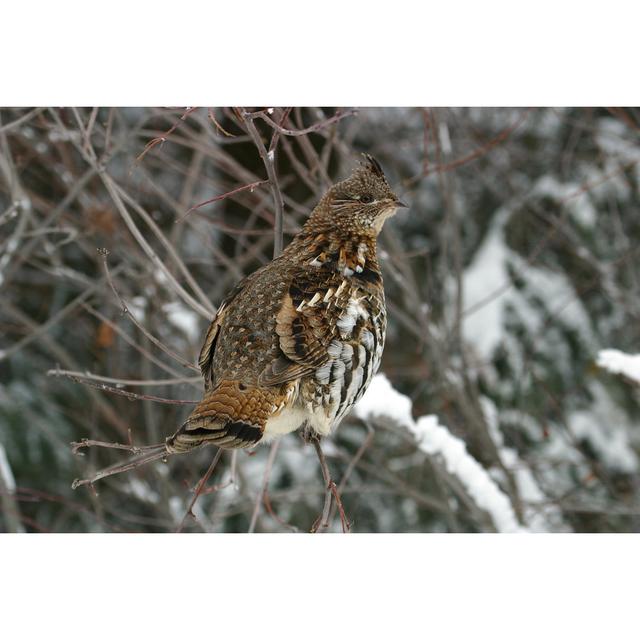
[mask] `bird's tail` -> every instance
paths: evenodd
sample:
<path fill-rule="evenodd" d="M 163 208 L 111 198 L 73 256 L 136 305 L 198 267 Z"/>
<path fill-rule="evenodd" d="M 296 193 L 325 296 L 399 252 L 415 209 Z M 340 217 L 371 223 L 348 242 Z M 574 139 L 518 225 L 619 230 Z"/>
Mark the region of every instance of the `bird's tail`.
<path fill-rule="evenodd" d="M 73 480 L 72 489 L 76 489 L 77 487 L 92 483 L 100 479 L 127 471 L 159 459 L 163 459 L 176 452 L 168 452 L 165 443 L 142 448 L 141 451 L 123 462 L 114 464 L 99 471 L 89 478 Z"/>
<path fill-rule="evenodd" d="M 165 442 L 169 453 L 184 453 L 203 445 L 212 444 L 225 449 L 247 448 L 255 445 L 263 436 L 265 422 L 279 401 L 278 394 L 274 390 L 242 385 L 238 381 L 223 380 L 208 392 L 179 430 Z"/>
<path fill-rule="evenodd" d="M 127 471 L 146 464 L 175 454 L 186 453 L 201 446 L 212 444 L 222 449 L 231 449 L 251 447 L 262 439 L 267 419 L 285 406 L 291 394 L 283 394 L 274 389 L 249 386 L 230 380 L 223 380 L 208 392 L 177 432 L 161 444 L 134 449 L 126 445 L 119 445 L 87 440 L 75 444 L 74 450 L 88 446 L 98 446 L 134 450 L 134 454 L 129 459 L 101 470 L 89 478 L 73 481 L 72 488 L 92 483 L 100 479 Z"/>

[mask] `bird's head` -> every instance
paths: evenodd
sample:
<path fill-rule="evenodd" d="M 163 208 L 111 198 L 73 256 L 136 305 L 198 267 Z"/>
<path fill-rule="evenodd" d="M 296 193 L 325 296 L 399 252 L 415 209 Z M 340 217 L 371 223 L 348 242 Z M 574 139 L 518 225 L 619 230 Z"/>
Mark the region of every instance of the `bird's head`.
<path fill-rule="evenodd" d="M 385 220 L 396 213 L 398 207 L 407 207 L 392 191 L 379 163 L 370 154 L 363 154 L 363 162 L 348 178 L 334 185 L 323 197 L 318 207 L 326 221 L 346 232 L 377 236 L 380 232 Z"/>

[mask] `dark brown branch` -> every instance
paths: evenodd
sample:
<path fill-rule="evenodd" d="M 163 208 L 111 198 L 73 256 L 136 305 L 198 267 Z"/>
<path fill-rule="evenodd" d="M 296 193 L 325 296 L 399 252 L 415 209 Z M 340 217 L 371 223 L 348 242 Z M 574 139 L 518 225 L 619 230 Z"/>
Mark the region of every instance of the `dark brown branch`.
<path fill-rule="evenodd" d="M 404 182 L 405 186 L 412 186 L 423 178 L 434 173 L 446 172 L 473 161 L 485 155 L 492 149 L 503 142 L 526 120 L 533 108 L 528 108 L 516 122 L 503 130 L 496 136 L 483 145 L 472 152 L 462 157 L 447 163 L 440 163 L 431 167 L 425 162 L 423 166 L 423 170 L 420 174 L 409 179 Z M 434 140 L 438 137 L 434 135 Z"/>
<path fill-rule="evenodd" d="M 92 476 L 83 480 L 77 479 L 72 482 L 72 490 L 81 486 L 92 484 L 98 480 L 114 475 L 129 471 L 138 467 L 160 459 L 165 460 L 169 456 L 174 454 L 167 452 L 164 443 L 147 447 L 143 449 L 134 447 L 128 450 L 136 449 L 142 451 L 131 459 L 124 462 L 114 464 L 97 472 Z M 107 448 L 127 449 L 127 445 L 119 445 L 96 441 L 87 440 L 85 446 L 97 446 Z M 81 448 L 84 444 L 82 443 L 73 443 L 76 449 Z"/>
<path fill-rule="evenodd" d="M 157 145 L 166 142 L 166 140 L 175 130 L 188 116 L 191 113 L 196 109 L 196 107 L 192 107 L 185 110 L 178 121 L 172 125 L 163 135 L 153 139 L 146 144 L 143 150 L 135 160 L 136 164 L 140 162 L 149 151 Z"/>
<path fill-rule="evenodd" d="M 189 213 L 202 207 L 208 204 L 222 200 L 237 193 L 247 190 L 253 191 L 256 187 L 269 182 L 268 180 L 260 180 L 240 187 L 195 205 L 190 208 L 181 216 L 174 221 L 177 223 L 181 222 Z"/>
<path fill-rule="evenodd" d="M 140 394 L 128 391 L 88 378 L 81 378 L 69 372 L 54 369 L 48 371 L 47 375 L 55 377 L 65 377 L 77 383 L 81 384 L 110 393 L 126 397 L 132 400 L 135 399 L 175 405 L 192 405 L 197 404 L 197 401 L 179 400 L 170 399 L 152 395 L 144 394 Z"/>
<path fill-rule="evenodd" d="M 247 130 L 252 139 L 265 166 L 274 202 L 275 223 L 274 230 L 274 248 L 273 255 L 275 259 L 282 251 L 283 247 L 283 235 L 284 203 L 282 193 L 279 186 L 275 165 L 275 146 L 272 140 L 268 152 L 257 129 L 250 113 L 243 109 L 241 112 Z"/>
<path fill-rule="evenodd" d="M 268 117 L 267 113 L 261 111 L 251 115 L 261 118 L 280 134 L 294 137 L 307 135 L 311 133 L 317 132 L 347 117 L 358 114 L 357 108 L 350 108 L 343 111 L 338 111 L 334 116 L 303 129 L 294 130 L 285 128 L 278 124 Z"/>

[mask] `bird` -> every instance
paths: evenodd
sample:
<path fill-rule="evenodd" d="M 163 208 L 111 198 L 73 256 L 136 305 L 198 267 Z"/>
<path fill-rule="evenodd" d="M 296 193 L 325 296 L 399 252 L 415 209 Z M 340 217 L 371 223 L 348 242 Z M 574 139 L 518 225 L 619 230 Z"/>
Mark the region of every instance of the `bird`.
<path fill-rule="evenodd" d="M 331 186 L 316 205 L 301 229 L 279 256 L 243 279 L 223 300 L 207 331 L 198 361 L 204 381 L 204 397 L 177 431 L 160 444 L 139 448 L 140 458 L 133 466 L 170 455 L 187 453 L 207 444 L 224 449 L 251 448 L 302 428 L 307 436 L 319 439 L 331 435 L 365 391 L 379 367 L 384 347 L 387 319 L 383 283 L 376 242 L 386 220 L 406 205 L 395 195 L 378 161 L 364 153 L 361 162 L 347 178 Z M 90 480 L 132 468 L 132 462 L 110 467 Z"/>

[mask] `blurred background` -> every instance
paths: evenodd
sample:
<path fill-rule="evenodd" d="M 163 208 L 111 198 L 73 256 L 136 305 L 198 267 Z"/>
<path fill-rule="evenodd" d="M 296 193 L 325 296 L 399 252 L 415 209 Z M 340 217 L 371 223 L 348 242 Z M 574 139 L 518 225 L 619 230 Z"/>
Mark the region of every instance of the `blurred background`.
<path fill-rule="evenodd" d="M 147 445 L 171 435 L 203 393 L 201 379 L 194 365 L 206 329 L 224 295 L 245 275 L 272 259 L 280 193 L 285 245 L 329 185 L 349 174 L 364 151 L 378 158 L 397 194 L 411 206 L 385 225 L 380 244 L 390 327 L 377 390 L 386 390 L 390 408 L 357 410 L 323 446 L 353 532 L 482 532 L 499 531 L 628 532 L 640 530 L 640 377 L 602 357 L 601 351 L 640 352 L 640 109 L 502 108 L 70 108 L 0 109 L 0 530 L 37 532 L 308 531 L 321 513 L 325 489 L 315 452 L 295 434 L 284 437 L 277 450 L 259 446 L 253 452 L 225 453 L 187 518 L 195 487 L 210 465 L 214 448 L 160 462 L 72 491 L 71 482 L 127 455 L 119 451 L 92 449 L 73 455 L 70 443 L 84 438 Z M 393 409 L 399 400 L 419 427 L 427 416 L 437 417 L 442 446 L 422 440 Z M 342 531 L 341 519 L 333 512 L 329 530 Z"/>

